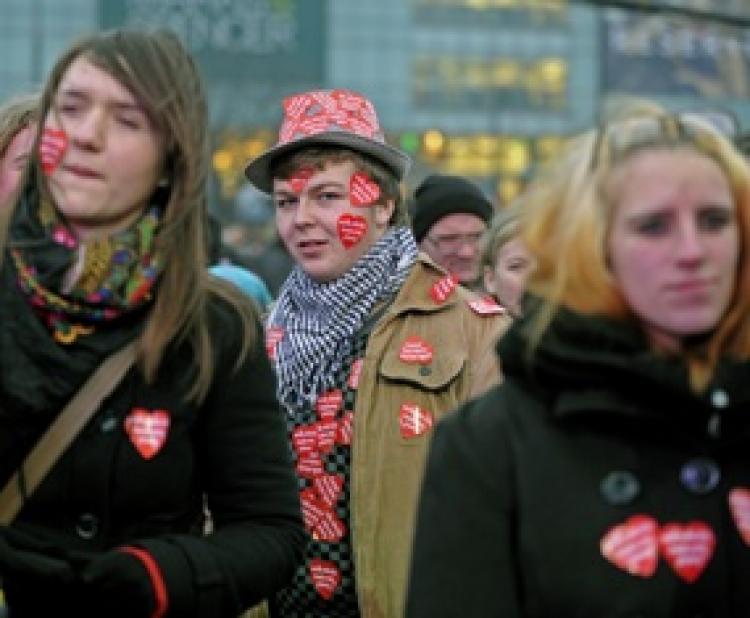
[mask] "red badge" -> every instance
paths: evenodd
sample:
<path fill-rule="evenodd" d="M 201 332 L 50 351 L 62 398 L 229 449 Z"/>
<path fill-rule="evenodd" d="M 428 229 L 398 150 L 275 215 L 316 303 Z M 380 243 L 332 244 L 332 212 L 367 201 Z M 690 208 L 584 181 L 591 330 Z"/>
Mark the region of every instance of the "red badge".
<path fill-rule="evenodd" d="M 342 490 L 344 482 L 344 478 L 340 475 L 325 474 L 313 479 L 313 485 L 321 501 L 328 507 L 332 508 L 336 505 Z"/>
<path fill-rule="evenodd" d="M 39 146 L 39 154 L 42 167 L 45 174 L 51 175 L 61 162 L 68 147 L 68 137 L 65 131 L 51 128 L 45 127 L 42 134 Z"/>
<path fill-rule="evenodd" d="M 494 298 L 490 296 L 483 296 L 485 297 L 478 298 L 468 301 L 469 307 L 477 314 L 482 316 L 503 314 L 507 311 L 502 306 L 498 304 Z"/>
<path fill-rule="evenodd" d="M 336 515 L 331 509 L 326 509 L 323 515 L 317 523 L 313 532 L 313 539 L 331 543 L 339 542 L 346 535 L 346 526 Z"/>
<path fill-rule="evenodd" d="M 319 501 L 315 492 L 312 488 L 308 488 L 300 492 L 300 500 L 304 523 L 307 530 L 311 532 L 315 528 L 317 524 L 324 515 L 327 507 Z"/>
<path fill-rule="evenodd" d="M 339 423 L 336 436 L 336 443 L 343 445 L 351 445 L 353 432 L 354 413 L 350 411 L 346 411 L 340 420 Z"/>
<path fill-rule="evenodd" d="M 738 487 L 731 490 L 728 497 L 730 508 L 734 522 L 745 544 L 750 545 L 750 490 L 743 487 Z"/>
<path fill-rule="evenodd" d="M 695 582 L 699 577 L 711 559 L 715 545 L 715 535 L 708 525 L 700 521 L 694 521 L 686 524 L 669 523 L 662 526 L 659 535 L 659 545 L 662 556 L 681 579 L 689 583 Z"/>
<path fill-rule="evenodd" d="M 309 180 L 315 173 L 314 169 L 306 167 L 307 168 L 301 168 L 295 171 L 289 178 L 289 183 L 294 193 L 299 194 L 303 191 Z"/>
<path fill-rule="evenodd" d="M 315 426 L 297 426 L 292 432 L 291 436 L 293 448 L 300 457 L 318 452 L 318 432 Z"/>
<path fill-rule="evenodd" d="M 317 432 L 317 442 L 318 448 L 321 453 L 329 453 L 334 449 L 336 435 L 338 427 L 338 421 L 334 420 L 330 420 L 328 421 L 319 421 L 313 425 Z"/>
<path fill-rule="evenodd" d="M 430 290 L 430 295 L 436 303 L 440 304 L 444 303 L 453 292 L 458 284 L 458 279 L 453 275 L 447 275 L 433 284 Z"/>
<path fill-rule="evenodd" d="M 337 229 L 339 237 L 344 247 L 348 249 L 359 243 L 366 234 L 368 227 L 367 221 L 362 215 L 352 215 L 347 213 L 340 216 L 337 222 Z"/>
<path fill-rule="evenodd" d="M 304 478 L 312 479 L 325 473 L 323 462 L 320 455 L 316 453 L 300 455 L 296 466 L 297 475 Z"/>
<path fill-rule="evenodd" d="M 658 525 L 655 519 L 650 516 L 638 514 L 629 518 L 623 523 L 612 527 L 600 541 L 600 549 L 603 556 L 613 564 L 631 575 L 642 577 L 651 577 L 655 572 L 658 565 Z"/>
<path fill-rule="evenodd" d="M 309 570 L 311 579 L 316 590 L 320 596 L 327 600 L 331 599 L 340 583 L 341 579 L 341 574 L 335 563 L 318 559 L 311 559 L 309 566 Z"/>
<path fill-rule="evenodd" d="M 427 342 L 420 338 L 415 336 L 411 336 L 406 339 L 402 345 L 399 353 L 399 357 L 403 362 L 408 363 L 428 364 L 432 362 L 433 356 L 433 348 Z"/>
<path fill-rule="evenodd" d="M 343 399 L 342 390 L 334 389 L 319 395 L 316 401 L 316 410 L 319 420 L 333 420 L 341 406 Z"/>
<path fill-rule="evenodd" d="M 364 172 L 356 172 L 351 176 L 349 189 L 350 195 L 350 201 L 353 206 L 370 206 L 376 203 L 380 195 L 380 186 L 375 182 Z"/>
<path fill-rule="evenodd" d="M 266 330 L 265 341 L 266 352 L 269 359 L 271 360 L 275 360 L 276 354 L 276 347 L 279 341 L 283 338 L 284 332 L 281 327 L 271 327 Z"/>
<path fill-rule="evenodd" d="M 353 362 L 351 368 L 347 385 L 351 389 L 356 390 L 358 387 L 362 369 L 364 360 L 363 358 L 359 358 Z"/>
<path fill-rule="evenodd" d="M 430 430 L 434 423 L 434 417 L 432 413 L 415 404 L 406 403 L 401 405 L 400 412 L 399 424 L 402 437 L 409 439 L 417 437 L 424 434 Z"/>
<path fill-rule="evenodd" d="M 133 408 L 125 421 L 124 427 L 132 443 L 144 459 L 150 459 L 161 449 L 166 440 L 170 422 L 170 416 L 166 410 L 149 410 L 142 408 Z"/>

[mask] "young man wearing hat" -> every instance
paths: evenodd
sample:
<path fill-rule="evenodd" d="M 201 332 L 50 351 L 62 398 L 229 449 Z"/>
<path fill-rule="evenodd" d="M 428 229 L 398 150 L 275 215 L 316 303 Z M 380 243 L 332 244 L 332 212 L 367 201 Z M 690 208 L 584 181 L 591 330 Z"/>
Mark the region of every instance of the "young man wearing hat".
<path fill-rule="evenodd" d="M 475 298 L 418 251 L 401 196 L 400 183 L 409 167 L 409 156 L 386 144 L 371 102 L 358 93 L 342 90 L 305 92 L 286 99 L 278 143 L 247 166 L 246 175 L 253 184 L 273 195 L 278 233 L 297 264 L 282 288 L 267 323 L 267 350 L 277 366 L 279 399 L 286 410 L 306 525 L 312 539 L 305 559 L 291 584 L 270 602 L 276 616 L 340 616 L 397 617 L 402 615 L 414 516 L 425 457 L 435 422 L 460 403 L 484 391 L 500 377 L 492 352 L 494 342 L 508 322 L 501 309 Z"/>
<path fill-rule="evenodd" d="M 427 177 L 416 190 L 414 197 L 413 230 L 420 249 L 429 255 L 436 263 L 455 276 L 462 285 L 477 290 L 481 289 L 481 239 L 494 213 L 494 207 L 478 186 L 461 177 L 435 174 Z"/>

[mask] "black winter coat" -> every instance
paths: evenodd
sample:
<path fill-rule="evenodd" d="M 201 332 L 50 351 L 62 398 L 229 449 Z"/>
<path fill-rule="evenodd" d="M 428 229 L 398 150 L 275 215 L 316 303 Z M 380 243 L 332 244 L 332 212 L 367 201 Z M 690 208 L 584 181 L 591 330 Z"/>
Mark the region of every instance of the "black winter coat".
<path fill-rule="evenodd" d="M 240 368 L 235 367 L 242 338 L 238 318 L 217 300 L 211 310 L 216 367 L 214 383 L 203 406 L 186 404 L 184 397 L 193 380 L 191 350 L 186 344 L 168 349 L 156 383 L 148 387 L 137 370 L 132 368 L 26 504 L 12 530 L 5 529 L 0 537 L 0 559 L 5 591 L 12 616 L 87 615 L 144 617 L 152 615 L 154 590 L 145 568 L 133 556 L 110 550 L 125 544 L 145 549 L 159 566 L 166 588 L 169 616 L 234 617 L 288 582 L 300 558 L 305 539 L 284 422 L 275 397 L 275 379 L 264 350 L 262 334 L 258 324 L 255 347 Z M 163 442 L 158 436 L 136 428 L 133 419 L 157 418 L 168 421 Z M 6 411 L 0 424 L 0 441 L 9 445 L 8 436 L 25 422 Z M 213 522 L 213 534 L 202 536 L 204 498 Z M 7 475 L 11 467 L 11 447 L 0 451 L 0 465 Z M 54 365 L 47 366 L 51 381 L 58 372 Z M 8 359 L 4 358 L 3 375 L 9 374 Z"/>
<path fill-rule="evenodd" d="M 497 346 L 507 378 L 503 384 L 446 418 L 437 429 L 424 482 L 413 555 L 407 617 L 593 618 L 680 617 L 748 618 L 750 612 L 750 367 L 747 363 L 724 362 L 704 395 L 692 394 L 683 364 L 652 355 L 638 329 L 620 323 L 563 312 L 553 323 L 530 363 L 526 354 L 525 319 L 517 322 Z"/>

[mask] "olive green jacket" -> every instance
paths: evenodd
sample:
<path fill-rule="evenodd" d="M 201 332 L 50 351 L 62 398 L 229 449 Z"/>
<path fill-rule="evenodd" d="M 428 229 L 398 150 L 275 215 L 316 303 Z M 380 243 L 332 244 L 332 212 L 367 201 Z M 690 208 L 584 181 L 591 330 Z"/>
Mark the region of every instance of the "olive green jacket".
<path fill-rule="evenodd" d="M 510 317 L 502 314 L 483 314 L 471 308 L 469 302 L 478 297 L 459 286 L 442 302 L 435 301 L 430 292 L 432 286 L 447 275 L 425 255 L 421 254 L 396 298 L 372 330 L 366 349 L 355 407 L 352 445 L 350 518 L 359 604 L 363 618 L 402 617 L 415 515 L 424 466 L 432 431 L 413 437 L 403 437 L 399 422 L 402 404 L 415 404 L 432 415 L 436 421 L 461 403 L 482 393 L 498 381 L 500 375 L 494 344 L 510 323 Z M 428 362 L 406 362 L 399 357 L 403 343 L 409 337 L 418 337 L 432 348 L 432 360 Z"/>

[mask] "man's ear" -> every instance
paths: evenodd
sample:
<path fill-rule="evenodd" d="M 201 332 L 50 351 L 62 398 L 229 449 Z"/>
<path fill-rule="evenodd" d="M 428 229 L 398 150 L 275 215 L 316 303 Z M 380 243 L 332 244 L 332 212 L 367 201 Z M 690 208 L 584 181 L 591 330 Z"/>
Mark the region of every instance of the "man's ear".
<path fill-rule="evenodd" d="M 376 226 L 383 228 L 387 227 L 395 209 L 395 202 L 392 198 L 382 203 L 375 204 L 373 207 L 374 213 L 374 219 Z"/>
<path fill-rule="evenodd" d="M 495 297 L 496 292 L 495 287 L 495 275 L 494 270 L 491 266 L 485 265 L 483 267 L 483 277 L 484 289 L 489 293 Z"/>

